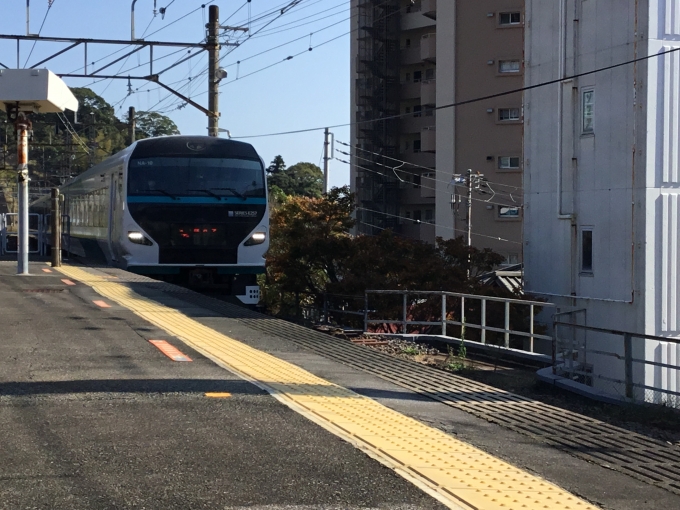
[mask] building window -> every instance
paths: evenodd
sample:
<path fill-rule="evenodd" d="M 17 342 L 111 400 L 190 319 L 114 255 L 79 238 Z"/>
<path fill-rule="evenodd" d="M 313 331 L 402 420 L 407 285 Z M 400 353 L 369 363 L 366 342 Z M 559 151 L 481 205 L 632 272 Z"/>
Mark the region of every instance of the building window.
<path fill-rule="evenodd" d="M 421 117 L 422 106 L 420 105 L 415 105 L 413 108 L 414 115 L 412 116 L 417 117 Z"/>
<path fill-rule="evenodd" d="M 405 210 L 405 215 L 406 219 L 410 219 L 411 217 L 411 212 L 407 210 L 406 212 Z"/>
<path fill-rule="evenodd" d="M 433 68 L 429 68 L 431 69 L 426 69 L 425 74 L 425 78 L 426 80 L 430 80 L 435 79 L 435 69 Z"/>
<path fill-rule="evenodd" d="M 414 188 L 420 188 L 421 184 L 421 176 L 417 174 L 413 176 L 413 182 Z"/>
<path fill-rule="evenodd" d="M 593 233 L 592 228 L 584 228 L 581 232 L 581 272 L 592 274 L 593 272 Z"/>
<path fill-rule="evenodd" d="M 416 83 L 421 81 L 422 79 L 422 71 L 414 71 L 413 74 L 413 82 Z"/>
<path fill-rule="evenodd" d="M 503 13 L 499 13 L 499 23 L 501 26 L 516 25 L 521 24 L 521 12 L 505 12 Z"/>
<path fill-rule="evenodd" d="M 418 153 L 421 152 L 421 140 L 414 140 L 413 143 L 413 151 L 414 153 Z"/>
<path fill-rule="evenodd" d="M 498 168 L 505 170 L 511 169 L 516 170 L 514 169 L 519 169 L 520 165 L 520 157 L 504 156 L 499 156 L 498 159 Z"/>
<path fill-rule="evenodd" d="M 406 39 L 405 41 L 405 45 L 406 47 L 410 47 L 411 45 L 411 41 L 410 39 Z"/>
<path fill-rule="evenodd" d="M 405 113 L 411 113 L 411 107 L 407 106 L 406 108 L 405 106 Z"/>
<path fill-rule="evenodd" d="M 500 60 L 498 67 L 499 73 L 507 74 L 508 73 L 519 73 L 521 69 L 520 68 L 520 60 Z"/>
<path fill-rule="evenodd" d="M 409 147 L 409 143 L 410 142 L 406 141 L 404 143 L 404 152 L 408 151 Z"/>
<path fill-rule="evenodd" d="M 498 218 L 519 218 L 520 214 L 520 210 L 519 207 L 499 206 L 498 209 Z"/>
<path fill-rule="evenodd" d="M 425 222 L 432 223 L 433 221 L 433 210 L 431 209 L 426 209 L 425 212 Z"/>
<path fill-rule="evenodd" d="M 512 121 L 520 121 L 520 108 L 499 108 L 498 113 L 499 111 L 499 121 L 505 122 Z"/>
<path fill-rule="evenodd" d="M 420 222 L 421 220 L 421 210 L 414 210 L 413 213 L 413 220 L 416 222 Z"/>
<path fill-rule="evenodd" d="M 594 133 L 594 89 L 582 91 L 582 130 L 584 134 Z"/>
<path fill-rule="evenodd" d="M 410 82 L 411 80 L 411 75 L 408 71 L 406 74 L 405 72 L 405 82 Z"/>
<path fill-rule="evenodd" d="M 424 110 L 425 114 L 425 116 L 434 116 L 435 109 L 434 108 L 434 107 L 429 106 L 425 106 Z"/>

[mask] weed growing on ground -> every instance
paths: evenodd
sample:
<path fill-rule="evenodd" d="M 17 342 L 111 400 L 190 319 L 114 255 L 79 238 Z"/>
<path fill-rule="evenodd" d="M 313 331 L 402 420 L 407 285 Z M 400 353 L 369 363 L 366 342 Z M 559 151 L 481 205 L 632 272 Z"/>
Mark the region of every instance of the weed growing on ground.
<path fill-rule="evenodd" d="M 460 372 L 466 369 L 467 353 L 467 349 L 463 340 L 459 346 L 457 354 L 451 346 L 448 347 L 448 357 L 446 367 L 447 370 L 454 372 Z"/>
<path fill-rule="evenodd" d="M 419 351 L 417 347 L 413 346 L 406 346 L 401 349 L 401 353 L 403 354 L 410 355 L 415 355 L 419 354 Z"/>

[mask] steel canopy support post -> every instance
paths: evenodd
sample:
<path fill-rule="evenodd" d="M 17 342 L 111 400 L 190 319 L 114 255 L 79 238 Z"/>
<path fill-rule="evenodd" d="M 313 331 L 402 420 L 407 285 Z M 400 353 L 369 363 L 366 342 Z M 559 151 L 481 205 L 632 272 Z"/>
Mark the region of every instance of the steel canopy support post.
<path fill-rule="evenodd" d="M 25 275 L 29 274 L 29 267 L 28 254 L 29 250 L 28 199 L 28 184 L 30 180 L 28 174 L 28 134 L 31 127 L 31 123 L 22 111 L 17 114 L 16 126 L 17 132 L 17 179 L 18 201 L 18 263 L 17 274 Z"/>
<path fill-rule="evenodd" d="M 59 200 L 59 189 L 54 187 L 51 191 L 51 235 L 52 239 L 51 244 L 51 261 L 52 267 L 61 267 L 61 216 Z"/>
<path fill-rule="evenodd" d="M 219 137 L 219 80 L 217 73 L 219 60 L 220 46 L 218 37 L 219 31 L 219 7 L 212 4 L 209 8 L 209 16 L 207 46 L 209 64 L 208 75 L 208 83 L 209 91 L 208 108 L 209 112 L 208 119 L 208 135 L 214 137 Z"/>

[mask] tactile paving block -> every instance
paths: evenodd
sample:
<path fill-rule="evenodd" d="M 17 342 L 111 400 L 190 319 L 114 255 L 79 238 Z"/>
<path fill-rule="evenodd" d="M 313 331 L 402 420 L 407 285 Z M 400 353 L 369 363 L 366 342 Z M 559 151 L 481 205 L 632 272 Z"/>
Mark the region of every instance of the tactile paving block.
<path fill-rule="evenodd" d="M 548 482 L 511 465 L 438 430 L 390 409 L 375 401 L 318 377 L 292 364 L 239 342 L 205 326 L 174 309 L 141 296 L 125 285 L 100 275 L 90 267 L 88 271 L 64 265 L 60 270 L 68 276 L 89 285 L 100 294 L 127 308 L 248 380 L 252 380 L 308 418 L 356 445 L 381 462 L 434 495 L 451 508 L 485 510 L 572 510 L 597 510 L 592 505 Z"/>

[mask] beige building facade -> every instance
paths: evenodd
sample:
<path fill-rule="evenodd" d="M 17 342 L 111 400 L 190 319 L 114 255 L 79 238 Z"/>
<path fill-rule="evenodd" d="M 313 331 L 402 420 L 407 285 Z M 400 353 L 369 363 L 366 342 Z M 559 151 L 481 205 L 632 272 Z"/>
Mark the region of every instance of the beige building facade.
<path fill-rule="evenodd" d="M 490 248 L 506 257 L 508 264 L 522 260 L 522 226 L 523 116 L 522 93 L 517 93 L 456 106 L 450 105 L 521 88 L 523 84 L 524 0 L 381 0 L 352 0 L 352 78 L 352 104 L 353 112 L 351 186 L 358 196 L 357 229 L 358 233 L 375 234 L 387 228 L 409 237 L 433 243 L 436 236 L 446 238 L 467 235 L 468 217 L 466 177 L 468 168 L 484 177 L 473 177 L 471 226 L 473 246 Z"/>

